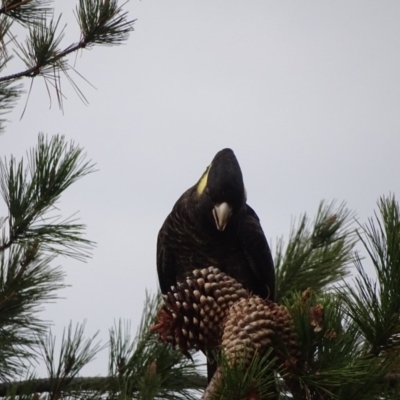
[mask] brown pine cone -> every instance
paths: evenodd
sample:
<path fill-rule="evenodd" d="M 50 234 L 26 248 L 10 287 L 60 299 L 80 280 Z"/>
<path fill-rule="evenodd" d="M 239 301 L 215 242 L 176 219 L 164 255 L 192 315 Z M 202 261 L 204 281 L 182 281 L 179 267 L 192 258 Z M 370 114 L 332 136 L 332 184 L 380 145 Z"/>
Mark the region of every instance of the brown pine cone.
<path fill-rule="evenodd" d="M 171 292 L 163 296 L 165 302 L 157 317 L 157 323 L 151 329 L 159 334 L 160 340 L 179 347 L 183 353 L 190 357 L 189 349 L 204 350 L 221 346 L 232 361 L 238 356 L 245 356 L 249 361 L 257 350 L 262 353 L 273 343 L 276 354 L 282 364 L 289 368 L 296 364 L 299 357 L 299 353 L 291 317 L 286 307 L 272 302 L 264 300 L 257 296 L 248 294 L 241 284 L 213 266 L 202 270 L 194 270 L 185 282 L 171 288 Z"/>
<path fill-rule="evenodd" d="M 287 308 L 283 305 L 279 305 L 275 303 L 268 301 L 269 306 L 273 315 L 276 324 L 275 339 L 274 341 L 275 353 L 283 365 L 284 365 L 288 368 L 293 367 L 298 361 L 300 356 L 298 344 L 296 335 L 294 331 L 292 318 Z"/>
<path fill-rule="evenodd" d="M 189 349 L 203 350 L 219 345 L 223 323 L 230 307 L 240 298 L 247 297 L 248 293 L 241 284 L 218 269 L 213 267 L 209 267 L 202 270 L 194 270 L 184 283 L 180 283 L 177 287 L 172 287 L 170 292 L 163 296 L 165 303 L 159 313 L 156 325 L 150 329 L 159 333 L 160 340 L 179 346 L 182 352 L 187 355 Z"/>
<path fill-rule="evenodd" d="M 225 353 L 229 361 L 234 362 L 236 358 L 243 359 L 244 356 L 249 362 L 252 358 L 257 350 L 262 354 L 271 344 L 274 338 L 276 326 L 273 315 L 267 302 L 266 302 L 259 297 L 254 295 L 249 297 L 240 299 L 230 309 L 224 327 L 221 346 Z"/>

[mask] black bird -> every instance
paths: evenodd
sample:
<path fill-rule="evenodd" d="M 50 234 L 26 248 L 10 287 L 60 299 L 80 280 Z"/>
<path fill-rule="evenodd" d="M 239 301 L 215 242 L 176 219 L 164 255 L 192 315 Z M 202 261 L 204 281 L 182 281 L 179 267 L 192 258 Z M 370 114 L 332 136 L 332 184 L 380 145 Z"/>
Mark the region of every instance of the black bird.
<path fill-rule="evenodd" d="M 170 292 L 170 287 L 185 280 L 187 274 L 196 269 L 202 269 L 209 266 L 214 266 L 236 279 L 250 292 L 266 299 L 274 300 L 275 276 L 273 261 L 268 244 L 255 211 L 246 202 L 246 192 L 240 167 L 235 155 L 231 149 L 224 149 L 218 152 L 197 183 L 182 194 L 169 214 L 159 232 L 157 244 L 157 266 L 159 281 L 162 293 Z M 215 369 L 215 365 L 208 369 L 209 380 Z"/>

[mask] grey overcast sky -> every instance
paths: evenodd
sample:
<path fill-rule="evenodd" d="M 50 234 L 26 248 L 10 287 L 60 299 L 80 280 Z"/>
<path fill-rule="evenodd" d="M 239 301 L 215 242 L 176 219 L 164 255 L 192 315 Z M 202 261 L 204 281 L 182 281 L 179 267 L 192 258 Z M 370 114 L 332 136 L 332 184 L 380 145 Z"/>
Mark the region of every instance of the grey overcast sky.
<path fill-rule="evenodd" d="M 0 154 L 21 156 L 36 143 L 38 132 L 61 133 L 83 146 L 100 171 L 76 183 L 65 195 L 59 205 L 65 217 L 79 210 L 82 221 L 87 224 L 87 236 L 99 244 L 87 265 L 68 259 L 58 259 L 67 272 L 67 283 L 72 286 L 59 294 L 65 298 L 47 307 L 44 316 L 54 322 L 53 330 L 59 336 L 71 319 L 75 322 L 87 319 L 88 334 L 100 330 L 100 337 L 106 340 L 115 319 L 130 319 L 135 328 L 140 318 L 146 289 L 155 292 L 157 288 L 155 249 L 158 230 L 180 194 L 194 184 L 218 150 L 228 146 L 234 149 L 242 168 L 250 202 L 260 217 L 266 235 L 273 247 L 278 236 L 287 235 L 292 218 L 306 211 L 313 216 L 320 200 L 345 200 L 363 222 L 372 215 L 378 196 L 391 192 L 399 194 L 400 100 L 400 2 L 379 0 L 329 1 L 209 1 L 144 0 L 129 2 L 126 7 L 135 23 L 135 29 L 126 45 L 116 48 L 97 48 L 76 57 L 76 67 L 97 89 L 76 78 L 90 103 L 83 106 L 65 79 L 62 84 L 67 98 L 63 115 L 57 108 L 54 98 L 51 110 L 45 86 L 40 80 L 35 81 L 25 116 L 19 121 L 25 98 L 10 116 L 7 130 L 0 138 Z M 65 44 L 79 36 L 72 10 L 77 1 L 55 1 L 56 11 L 61 12 L 67 25 Z M 105 374 L 107 366 L 107 351 L 84 371 L 89 374 Z M 4 205 L 0 205 L 0 215 L 4 215 Z"/>

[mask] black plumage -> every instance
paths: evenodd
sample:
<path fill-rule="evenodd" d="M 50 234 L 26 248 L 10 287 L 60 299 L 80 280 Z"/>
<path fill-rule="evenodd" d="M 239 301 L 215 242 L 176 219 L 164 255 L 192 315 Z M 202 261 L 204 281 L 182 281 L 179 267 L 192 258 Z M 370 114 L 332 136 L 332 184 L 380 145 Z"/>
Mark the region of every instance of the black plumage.
<path fill-rule="evenodd" d="M 246 193 L 239 163 L 231 149 L 224 149 L 217 153 L 210 165 L 197 183 L 182 194 L 166 219 L 158 235 L 157 248 L 157 267 L 161 291 L 165 293 L 178 282 L 184 281 L 188 273 L 197 268 L 201 269 L 210 266 L 216 267 L 239 281 L 247 290 L 265 299 L 274 300 L 275 277 L 272 256 L 258 217 L 254 211 L 246 202 Z"/>

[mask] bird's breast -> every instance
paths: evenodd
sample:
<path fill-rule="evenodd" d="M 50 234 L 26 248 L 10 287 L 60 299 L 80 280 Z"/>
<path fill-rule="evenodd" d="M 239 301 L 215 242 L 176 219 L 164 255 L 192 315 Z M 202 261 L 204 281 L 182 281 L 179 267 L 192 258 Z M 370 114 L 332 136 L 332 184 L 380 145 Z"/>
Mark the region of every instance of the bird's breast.
<path fill-rule="evenodd" d="M 241 246 L 240 240 L 238 235 L 226 235 L 225 232 L 220 232 L 216 235 L 199 235 L 197 229 L 190 232 L 182 233 L 182 237 L 175 243 L 175 259 L 178 282 L 184 280 L 191 271 L 212 266 L 216 267 L 246 285 L 246 281 L 248 274 L 248 262 Z"/>

